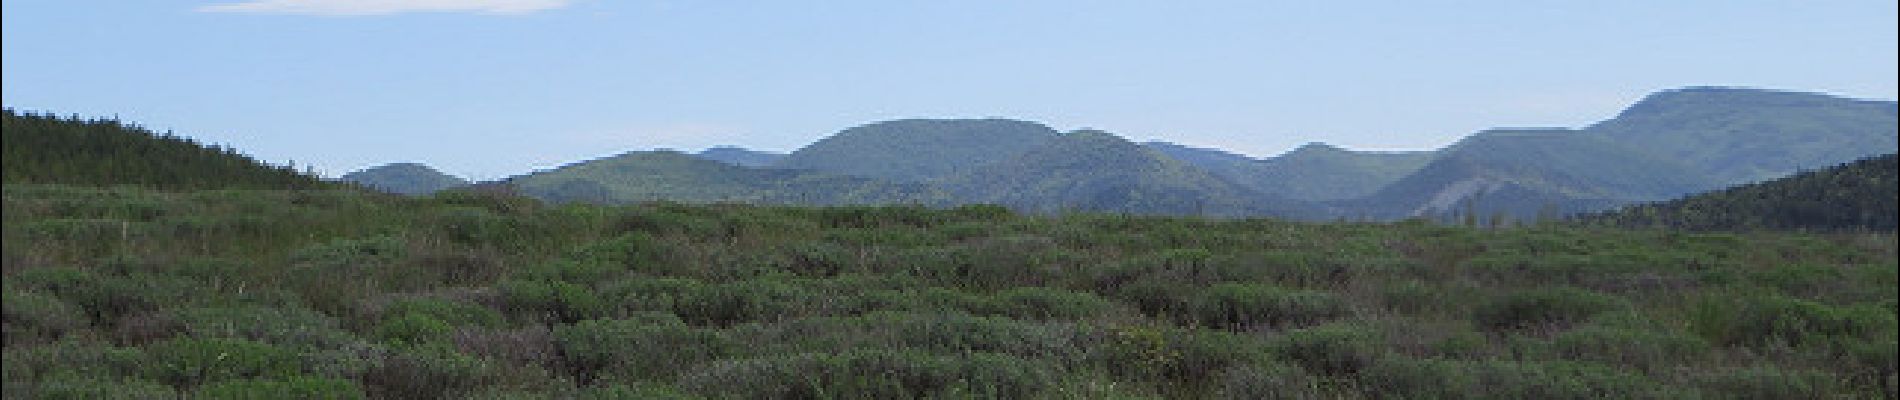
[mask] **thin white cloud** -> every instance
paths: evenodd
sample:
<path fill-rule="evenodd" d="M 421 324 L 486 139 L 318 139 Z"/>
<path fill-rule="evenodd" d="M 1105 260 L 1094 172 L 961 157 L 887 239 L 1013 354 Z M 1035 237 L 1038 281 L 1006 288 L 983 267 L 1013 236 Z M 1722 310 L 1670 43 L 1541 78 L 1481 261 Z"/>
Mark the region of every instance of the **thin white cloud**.
<path fill-rule="evenodd" d="M 571 4 L 572 0 L 253 0 L 241 2 L 215 4 L 198 7 L 196 11 L 224 13 L 288 14 L 344 16 L 383 15 L 418 12 L 454 12 L 492 14 L 523 14 L 562 8 Z"/>

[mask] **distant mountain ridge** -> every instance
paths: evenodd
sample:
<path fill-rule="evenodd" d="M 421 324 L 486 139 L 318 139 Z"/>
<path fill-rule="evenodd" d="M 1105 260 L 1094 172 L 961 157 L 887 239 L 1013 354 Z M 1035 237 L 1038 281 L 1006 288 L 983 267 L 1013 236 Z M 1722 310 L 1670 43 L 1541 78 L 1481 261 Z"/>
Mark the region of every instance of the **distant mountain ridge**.
<path fill-rule="evenodd" d="M 344 175 L 339 179 L 390 193 L 408 195 L 425 195 L 452 188 L 466 186 L 471 183 L 464 179 L 446 174 L 425 165 L 417 163 L 393 163 L 352 172 Z"/>
<path fill-rule="evenodd" d="M 1613 118 L 1584 129 L 1609 140 L 1667 159 L 1678 160 L 1711 176 L 1722 186 L 1767 180 L 1786 176 L 1802 169 L 1828 166 L 1875 155 L 1891 153 L 1900 148 L 1897 119 L 1900 109 L 1893 101 L 1858 100 L 1814 93 L 1726 87 L 1689 87 L 1650 94 Z"/>
<path fill-rule="evenodd" d="M 946 187 L 967 201 L 993 203 L 1031 211 L 1079 211 L 1190 215 L 1312 217 L 1322 213 L 1318 206 L 1257 192 L 1170 157 L 1161 152 L 1102 131 L 1084 130 L 1065 133 L 1037 148 L 1005 161 L 983 166 L 947 181 Z"/>
<path fill-rule="evenodd" d="M 925 185 L 898 183 L 811 171 L 749 168 L 722 163 L 671 150 L 659 150 L 628 153 L 509 178 L 500 182 L 513 186 L 525 194 L 551 201 L 613 204 L 651 201 L 712 202 L 744 202 L 770 204 L 913 204 L 942 205 L 950 203 L 945 195 Z"/>
<path fill-rule="evenodd" d="M 1030 212 L 1084 211 L 1139 214 L 1391 219 L 1479 214 L 1519 220 L 1607 210 L 1630 204 L 1657 202 L 1900 150 L 1900 110 L 1893 101 L 1856 100 L 1821 94 L 1722 87 L 1691 87 L 1653 93 L 1609 119 L 1583 128 L 1490 129 L 1436 150 L 1409 152 L 1356 151 L 1314 142 L 1275 157 L 1258 159 L 1221 150 L 1160 142 L 1135 143 L 1105 131 L 1086 130 L 1061 133 L 1040 123 L 1005 119 L 912 119 L 877 122 L 845 129 L 786 155 L 722 145 L 692 154 L 671 151 L 632 152 L 492 182 L 544 200 L 607 203 L 663 201 L 795 204 L 928 204 L 997 203 Z M 234 152 L 103 120 L 80 120 L 16 114 L 7 110 L 7 183 L 139 184 L 183 188 L 255 187 L 296 188 L 332 185 L 287 167 L 268 166 Z M 350 173 L 346 180 L 394 192 L 422 193 L 467 183 L 420 165 L 398 164 Z"/>
<path fill-rule="evenodd" d="M 703 150 L 693 155 L 701 158 L 733 165 L 747 167 L 766 167 L 774 165 L 785 158 L 788 154 L 752 150 L 735 146 L 715 146 Z"/>
<path fill-rule="evenodd" d="M 1057 131 L 1039 123 L 1005 119 L 908 119 L 873 123 L 844 130 L 795 151 L 773 166 L 778 168 L 810 170 L 903 182 L 925 182 L 951 176 L 977 166 L 1007 159 L 1028 151 L 1057 136 Z"/>

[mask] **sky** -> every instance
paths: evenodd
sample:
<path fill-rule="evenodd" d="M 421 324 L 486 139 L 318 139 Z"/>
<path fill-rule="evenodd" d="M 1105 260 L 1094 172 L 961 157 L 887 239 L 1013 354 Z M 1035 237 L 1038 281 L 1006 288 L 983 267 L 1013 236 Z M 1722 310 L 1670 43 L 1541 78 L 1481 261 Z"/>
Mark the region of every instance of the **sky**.
<path fill-rule="evenodd" d="M 1162 140 L 1265 157 L 1314 141 L 1367 150 L 1431 149 L 1491 127 L 1578 127 L 1609 118 L 1650 92 L 1686 86 L 1739 86 L 1820 92 L 1862 99 L 1896 99 L 1896 2 L 1888 0 L 1721 1 L 1271 1 L 963 0 L 959 1 L 395 0 L 156 0 L 135 1 L 5 0 L 0 8 L 0 103 L 19 110 L 110 117 L 240 150 L 269 162 L 311 167 L 328 176 L 392 162 L 421 162 L 469 179 L 489 180 L 634 150 L 734 145 L 783 153 L 852 126 L 891 119 L 1004 117 L 1042 122 L 1060 130 L 1098 128 L 1135 140 Z"/>

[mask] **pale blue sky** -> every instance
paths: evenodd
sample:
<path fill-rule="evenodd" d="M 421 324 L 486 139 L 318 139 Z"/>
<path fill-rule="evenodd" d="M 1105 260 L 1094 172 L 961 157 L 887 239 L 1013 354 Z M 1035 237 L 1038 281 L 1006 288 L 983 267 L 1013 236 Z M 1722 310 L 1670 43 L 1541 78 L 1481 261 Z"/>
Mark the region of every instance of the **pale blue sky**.
<path fill-rule="evenodd" d="M 1896 98 L 1896 4 L 1892 1 L 1010 1 L 273 0 L 137 1 L 6 0 L 1 11 L 4 104 L 18 109 L 111 116 L 231 146 L 270 161 L 313 165 L 330 176 L 387 162 L 418 161 L 471 178 L 490 179 L 636 149 L 697 149 L 722 143 L 785 152 L 855 124 L 906 117 L 1010 117 L 1044 122 L 1062 131 L 1091 126 L 1138 140 L 1159 139 L 1269 157 L 1311 140 L 1364 149 L 1434 148 L 1483 128 L 1502 126 L 1580 126 L 1608 117 L 1650 91 L 1693 85 L 1751 86 L 1883 99 Z"/>

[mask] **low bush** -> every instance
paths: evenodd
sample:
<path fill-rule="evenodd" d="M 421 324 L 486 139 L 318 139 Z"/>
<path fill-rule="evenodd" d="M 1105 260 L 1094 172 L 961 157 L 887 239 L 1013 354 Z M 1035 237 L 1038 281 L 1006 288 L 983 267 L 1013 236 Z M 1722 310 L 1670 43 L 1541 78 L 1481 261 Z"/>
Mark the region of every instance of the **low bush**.
<path fill-rule="evenodd" d="M 1479 328 L 1493 332 L 1522 331 L 1549 332 L 1564 329 L 1602 313 L 1629 307 L 1622 299 L 1584 290 L 1565 287 L 1520 291 L 1498 296 L 1477 306 L 1473 313 L 1473 320 Z"/>
<path fill-rule="evenodd" d="M 1000 307 L 1002 314 L 1014 318 L 1044 320 L 1058 319 L 1069 320 L 1098 316 L 1113 308 L 1113 303 L 1092 294 L 1075 292 L 1045 287 L 1018 287 L 997 292 L 993 297 L 996 306 Z"/>
<path fill-rule="evenodd" d="M 1890 310 L 1876 305 L 1834 306 L 1776 295 L 1741 293 L 1723 293 L 1704 296 L 1691 307 L 1688 319 L 1690 330 L 1715 344 L 1748 346 L 1759 348 L 1775 345 L 1801 346 L 1814 343 L 1827 343 L 1838 338 L 1869 338 L 1882 333 L 1891 335 L 1896 324 L 1895 314 Z"/>
<path fill-rule="evenodd" d="M 556 347 L 562 356 L 563 363 L 578 382 L 586 383 L 608 378 L 618 381 L 658 379 L 670 379 L 672 374 L 685 367 L 719 358 L 730 352 L 731 343 L 718 332 L 689 327 L 677 320 L 650 319 L 646 320 L 591 320 L 555 327 L 552 332 Z M 642 356 L 628 357 L 634 353 Z"/>
<path fill-rule="evenodd" d="M 329 400 L 364 399 L 366 395 L 361 387 L 354 381 L 342 379 L 295 376 L 282 379 L 250 379 L 225 381 L 202 386 L 192 397 L 196 399 L 228 399 L 241 400 L 270 398 L 275 399 Z"/>
<path fill-rule="evenodd" d="M 282 378 L 300 374 L 304 364 L 296 351 L 250 340 L 221 338 L 178 338 L 152 344 L 144 347 L 150 361 L 146 366 L 146 377 L 186 390 L 202 384 L 234 379 L 259 378 Z"/>
<path fill-rule="evenodd" d="M 1598 362 L 1608 364 L 1632 367 L 1645 372 L 1659 372 L 1669 366 L 1702 359 L 1710 353 L 1711 345 L 1699 338 L 1660 332 L 1622 328 L 1590 326 L 1565 332 L 1552 338 L 1552 345 L 1561 357 L 1572 360 Z"/>
<path fill-rule="evenodd" d="M 1349 313 L 1346 305 L 1333 294 L 1319 291 L 1289 290 L 1267 285 L 1230 283 L 1225 283 L 1207 287 L 1189 301 L 1189 317 L 1203 326 L 1230 329 L 1240 329 L 1263 325 L 1272 327 L 1309 325 L 1323 322 L 1344 316 Z"/>
<path fill-rule="evenodd" d="M 990 353 L 969 353 L 952 356 L 897 350 L 857 350 L 834 355 L 813 353 L 763 358 L 717 361 L 686 372 L 680 379 L 680 385 L 691 392 L 709 397 L 757 399 L 856 397 L 864 398 L 1035 398 L 1051 387 L 1055 376 L 1050 366 L 1012 356 Z"/>
<path fill-rule="evenodd" d="M 1368 327 L 1352 324 L 1329 324 L 1310 328 L 1289 331 L 1271 340 L 1269 346 L 1275 355 L 1303 368 L 1308 372 L 1317 375 L 1341 377 L 1355 375 L 1385 354 L 1384 343 L 1377 332 Z"/>

